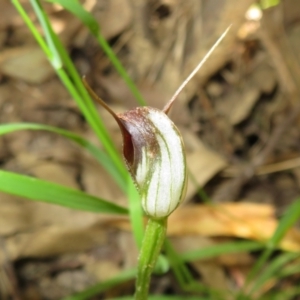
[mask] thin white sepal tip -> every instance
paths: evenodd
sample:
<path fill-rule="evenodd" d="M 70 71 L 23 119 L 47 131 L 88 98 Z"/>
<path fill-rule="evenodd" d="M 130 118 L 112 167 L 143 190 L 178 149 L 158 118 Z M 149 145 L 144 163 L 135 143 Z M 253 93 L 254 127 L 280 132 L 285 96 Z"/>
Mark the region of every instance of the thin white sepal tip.
<path fill-rule="evenodd" d="M 215 43 L 196 67 L 195 68 L 176 91 L 170 100 L 165 106 L 163 109 L 163 111 L 167 114 L 171 107 L 173 103 L 184 88 L 187 84 L 194 76 L 196 74 L 206 61 L 213 52 L 224 38 L 230 29 L 232 25 L 229 25 L 227 28 Z"/>

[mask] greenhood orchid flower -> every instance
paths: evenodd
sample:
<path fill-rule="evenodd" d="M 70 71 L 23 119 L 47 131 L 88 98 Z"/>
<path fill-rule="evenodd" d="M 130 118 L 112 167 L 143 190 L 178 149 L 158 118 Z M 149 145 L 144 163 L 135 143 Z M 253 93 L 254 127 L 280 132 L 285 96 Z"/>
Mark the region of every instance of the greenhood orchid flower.
<path fill-rule="evenodd" d="M 162 111 L 151 107 L 138 107 L 121 114 L 114 113 L 91 89 L 86 82 L 84 83 L 91 94 L 104 108 L 110 112 L 117 122 L 122 133 L 123 139 L 123 154 L 126 165 L 136 185 L 138 191 L 141 197 L 142 205 L 145 213 L 152 218 L 163 218 L 172 213 L 184 198 L 187 184 L 187 176 L 185 152 L 181 134 L 173 122 L 168 118 L 167 114 L 173 102 L 169 102 L 167 106 Z"/>
<path fill-rule="evenodd" d="M 139 107 L 119 115 L 119 124 L 123 134 L 123 152 L 126 164 L 141 196 L 142 204 L 144 210 L 147 215 L 154 218 L 161 218 L 166 217 L 173 212 L 183 199 L 185 195 L 187 179 L 186 163 L 184 146 L 180 132 L 164 111 L 149 107 Z"/>

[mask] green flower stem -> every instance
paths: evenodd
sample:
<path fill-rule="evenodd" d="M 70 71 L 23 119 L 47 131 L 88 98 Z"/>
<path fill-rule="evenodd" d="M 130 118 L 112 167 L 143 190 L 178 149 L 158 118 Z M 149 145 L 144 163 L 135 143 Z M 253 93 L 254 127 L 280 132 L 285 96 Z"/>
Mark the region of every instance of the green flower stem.
<path fill-rule="evenodd" d="M 162 219 L 157 219 L 149 218 L 140 252 L 136 284 L 135 300 L 144 300 L 148 299 L 148 294 L 150 281 L 150 277 L 153 269 L 155 265 L 165 239 L 167 227 L 167 217 Z"/>

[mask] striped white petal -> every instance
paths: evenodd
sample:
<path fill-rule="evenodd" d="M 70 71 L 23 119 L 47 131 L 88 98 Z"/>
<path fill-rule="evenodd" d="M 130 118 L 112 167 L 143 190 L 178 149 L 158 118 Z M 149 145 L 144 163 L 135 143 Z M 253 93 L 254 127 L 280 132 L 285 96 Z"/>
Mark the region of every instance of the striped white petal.
<path fill-rule="evenodd" d="M 185 195 L 186 185 L 186 163 L 183 142 L 180 134 L 173 122 L 169 119 L 165 113 L 157 109 L 148 107 L 141 107 L 127 112 L 118 116 L 123 127 L 124 147 L 124 154 L 125 160 L 135 182 L 141 195 L 143 209 L 150 217 L 161 218 L 168 216 L 180 203 Z"/>

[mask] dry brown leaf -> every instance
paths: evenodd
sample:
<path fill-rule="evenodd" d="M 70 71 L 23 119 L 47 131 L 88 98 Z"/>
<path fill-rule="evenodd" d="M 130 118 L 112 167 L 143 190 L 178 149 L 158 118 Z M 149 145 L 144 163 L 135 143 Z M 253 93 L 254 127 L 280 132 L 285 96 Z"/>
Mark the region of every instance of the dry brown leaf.
<path fill-rule="evenodd" d="M 271 238 L 278 225 L 278 222 L 275 215 L 275 210 L 273 206 L 268 204 L 259 204 L 244 202 L 242 203 L 230 203 L 214 205 L 188 205 L 179 207 L 169 218 L 168 223 L 168 235 L 172 237 L 177 237 L 189 235 L 211 237 L 233 237 L 261 241 L 266 241 Z M 295 228 L 291 228 L 279 244 L 279 248 L 289 251 L 300 251 L 300 231 Z M 130 225 L 126 219 L 120 219 L 110 220 L 105 225 L 125 230 L 130 230 Z"/>
<path fill-rule="evenodd" d="M 207 236 L 230 236 L 261 241 L 265 241 L 271 238 L 278 224 L 274 213 L 274 209 L 271 205 L 265 204 L 257 204 L 244 202 L 242 203 L 230 203 L 211 206 L 205 205 L 188 205 L 177 210 L 169 217 L 168 235 L 182 235 L 191 234 Z M 279 246 L 284 250 L 295 251 L 300 251 L 300 234 L 299 230 L 292 228 L 283 239 Z"/>
<path fill-rule="evenodd" d="M 53 224 L 45 226 L 50 223 L 54 212 L 51 205 L 40 203 L 41 206 L 45 205 L 45 211 L 34 210 L 31 212 L 37 222 L 37 214 L 41 215 L 38 223 L 42 225 L 42 220 L 44 220 L 44 226 L 35 228 L 29 232 L 22 233 L 6 238 L 6 246 L 9 254 L 12 259 L 24 257 L 39 257 L 48 256 L 89 249 L 105 240 L 105 235 L 111 227 L 128 230 L 130 229 L 129 220 L 123 217 L 106 218 L 106 221 L 98 215 L 80 212 L 70 212 L 70 215 L 62 214 L 54 220 Z M 274 208 L 270 205 L 262 204 L 245 203 L 229 203 L 212 206 L 204 205 L 190 205 L 180 208 L 170 216 L 168 226 L 168 235 L 173 237 L 188 236 L 218 236 L 234 237 L 264 241 L 270 239 L 279 222 L 276 220 Z M 300 232 L 293 227 L 284 238 L 279 246 L 282 249 L 290 251 L 300 251 Z M 36 226 L 33 219 L 31 224 Z M 28 216 L 26 209 L 24 216 Z M 63 208 L 57 207 L 57 209 L 66 210 Z M 232 265 L 232 259 L 228 258 Z M 250 262 L 246 258 L 245 263 Z"/>

